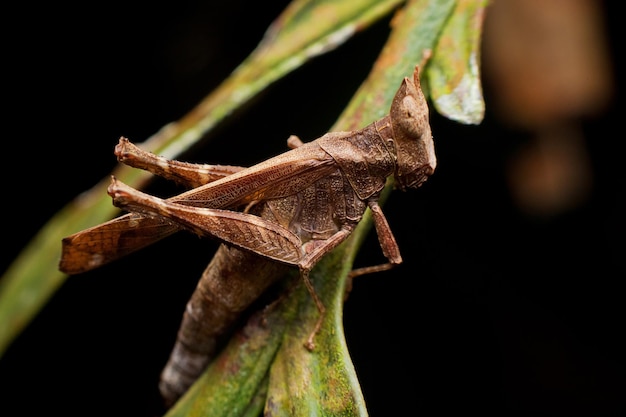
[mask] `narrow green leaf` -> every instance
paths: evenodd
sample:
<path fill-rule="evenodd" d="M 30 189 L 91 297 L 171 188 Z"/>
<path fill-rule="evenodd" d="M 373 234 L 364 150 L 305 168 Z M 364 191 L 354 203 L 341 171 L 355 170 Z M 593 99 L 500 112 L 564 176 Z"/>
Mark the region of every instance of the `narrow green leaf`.
<path fill-rule="evenodd" d="M 270 382 L 265 410 L 265 416 L 309 416 L 314 415 L 337 416 L 367 416 L 365 403 L 345 341 L 342 319 L 343 303 L 345 293 L 346 277 L 351 268 L 353 251 L 343 250 L 332 252 L 317 268 L 311 278 L 315 280 L 316 291 L 326 306 L 325 320 L 315 339 L 316 347 L 311 353 L 304 345 L 315 326 L 320 313 L 304 285 L 299 285 L 298 290 L 291 294 L 290 303 L 284 308 L 290 308 L 295 317 L 289 324 L 278 353 L 271 367 Z M 351 247 L 348 243 L 344 248 Z"/>
<path fill-rule="evenodd" d="M 400 0 L 295 0 L 272 25 L 255 51 L 216 89 L 180 120 L 165 126 L 146 141 L 141 147 L 172 159 L 197 142 L 227 116 L 233 113 L 267 86 L 313 57 L 333 49 L 358 31 L 367 27 L 401 4 Z M 110 178 L 108 175 L 103 181 L 79 196 L 51 218 L 11 264 L 0 281 L 0 356 L 65 280 L 66 275 L 58 271 L 62 238 L 78 231 L 108 220 L 117 213 L 105 191 Z M 140 188 L 152 177 L 147 173 L 120 165 L 112 174 L 127 184 Z"/>
<path fill-rule="evenodd" d="M 479 67 L 480 59 L 480 45 L 482 28 L 487 0 L 458 0 L 456 8 L 444 28 L 438 43 L 434 49 L 428 72 L 428 82 L 431 97 L 438 112 L 452 120 L 467 124 L 478 124 L 483 120 L 485 108 L 482 92 Z"/>

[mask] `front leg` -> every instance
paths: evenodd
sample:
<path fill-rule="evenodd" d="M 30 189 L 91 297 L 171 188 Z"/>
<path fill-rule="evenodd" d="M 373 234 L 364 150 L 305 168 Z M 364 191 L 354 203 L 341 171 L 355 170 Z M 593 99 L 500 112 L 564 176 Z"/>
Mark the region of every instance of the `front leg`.
<path fill-rule="evenodd" d="M 376 200 L 371 200 L 367 202 L 371 211 L 374 224 L 380 245 L 384 255 L 390 262 L 383 264 L 359 268 L 351 271 L 350 276 L 351 279 L 358 276 L 373 273 L 384 271 L 388 270 L 402 263 L 402 259 L 397 243 L 385 216 L 384 215 L 380 206 Z"/>
<path fill-rule="evenodd" d="M 240 171 L 245 168 L 236 166 L 222 165 L 196 164 L 167 159 L 141 149 L 132 143 L 126 137 L 121 137 L 115 148 L 114 152 L 120 162 L 131 167 L 145 170 L 166 179 L 174 181 L 188 188 L 195 188 L 214 181 Z"/>

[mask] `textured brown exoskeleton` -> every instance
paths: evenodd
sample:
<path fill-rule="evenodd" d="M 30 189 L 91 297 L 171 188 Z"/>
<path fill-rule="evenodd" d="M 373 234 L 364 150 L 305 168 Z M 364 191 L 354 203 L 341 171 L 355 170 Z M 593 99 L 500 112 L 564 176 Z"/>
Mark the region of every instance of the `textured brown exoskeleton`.
<path fill-rule="evenodd" d="M 412 77 L 404 79 L 392 102 L 390 114 L 360 130 L 348 132 L 332 132 L 304 145 L 294 136 L 288 142 L 292 150 L 248 168 L 213 165 L 199 165 L 167 160 L 141 150 L 122 137 L 114 152 L 121 162 L 197 188 L 165 200 L 142 193 L 113 178 L 108 190 L 114 204 L 130 213 L 63 239 L 63 252 L 59 269 L 70 274 L 80 273 L 100 266 L 152 243 L 181 229 L 186 229 L 199 235 L 216 238 L 223 243 L 204 273 L 187 306 L 173 351 L 161 377 L 160 389 L 167 403 L 172 404 L 198 377 L 215 353 L 220 338 L 240 314 L 272 284 L 285 265 L 298 266 L 302 278 L 323 316 L 324 308 L 309 280 L 309 272 L 322 257 L 347 238 L 362 218 L 366 208 L 370 208 L 383 253 L 389 263 L 364 269 L 358 273 L 380 271 L 402 262 L 398 246 L 378 203 L 379 196 L 389 176 L 394 175 L 396 188 L 418 188 L 435 170 L 436 160 L 428 115 L 428 107 L 420 88 L 418 67 Z M 321 322 L 321 317 L 305 345 L 313 350 L 313 338 Z"/>

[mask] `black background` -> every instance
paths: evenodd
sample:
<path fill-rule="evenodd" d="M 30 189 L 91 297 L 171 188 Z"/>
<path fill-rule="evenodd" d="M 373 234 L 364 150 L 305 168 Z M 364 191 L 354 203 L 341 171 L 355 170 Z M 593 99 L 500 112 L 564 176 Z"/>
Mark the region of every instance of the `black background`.
<path fill-rule="evenodd" d="M 549 220 L 526 215 L 513 204 L 504 174 L 509 156 L 528 139 L 525 133 L 505 127 L 491 115 L 487 88 L 487 118 L 481 126 L 464 126 L 431 114 L 439 164 L 436 172 L 420 190 L 393 194 L 384 209 L 404 255 L 404 264 L 396 270 L 358 279 L 345 306 L 345 332 L 371 416 L 408 415 L 434 416 L 466 413 L 507 416 L 610 416 L 624 413 L 624 294 L 621 289 L 626 273 L 624 245 L 625 217 L 621 117 L 623 102 L 618 28 L 614 23 L 615 9 L 606 12 L 617 81 L 616 98 L 606 113 L 582 121 L 595 179 L 590 200 Z M 17 23 L 4 37 L 3 218 L 5 222 L 2 271 L 49 218 L 75 196 L 109 174 L 115 163 L 113 148 L 121 134 L 138 143 L 186 113 L 234 69 L 257 44 L 268 25 L 289 2 L 201 2 L 186 0 L 171 4 L 132 5 L 119 1 L 92 4 L 89 9 L 55 3 L 15 10 L 4 17 Z M 38 411 L 68 415 L 111 414 L 150 416 L 162 414 L 157 391 L 158 374 L 167 359 L 186 300 L 217 244 L 181 233 L 126 259 L 84 275 L 70 277 L 0 361 L 0 413 L 31 415 Z M 180 159 L 248 166 L 285 150 L 285 139 L 293 133 L 308 141 L 326 132 L 368 72 L 386 38 L 389 21 L 384 20 L 335 51 L 313 61 L 276 84 L 207 141 Z M 373 233 L 357 259 L 359 266 L 384 260 Z M 149 189 L 163 194 L 172 189 L 156 180 Z"/>

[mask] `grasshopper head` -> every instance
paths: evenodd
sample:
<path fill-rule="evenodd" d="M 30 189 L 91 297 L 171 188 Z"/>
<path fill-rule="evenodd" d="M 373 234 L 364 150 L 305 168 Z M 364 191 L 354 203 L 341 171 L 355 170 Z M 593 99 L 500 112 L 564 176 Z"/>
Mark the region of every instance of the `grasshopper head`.
<path fill-rule="evenodd" d="M 393 129 L 397 161 L 395 176 L 396 182 L 400 189 L 419 187 L 433 172 L 436 166 L 436 159 L 433 140 L 429 120 L 429 112 L 427 103 L 421 90 L 419 76 L 419 70 L 416 66 L 412 80 L 406 76 L 391 105 L 390 115 Z"/>

